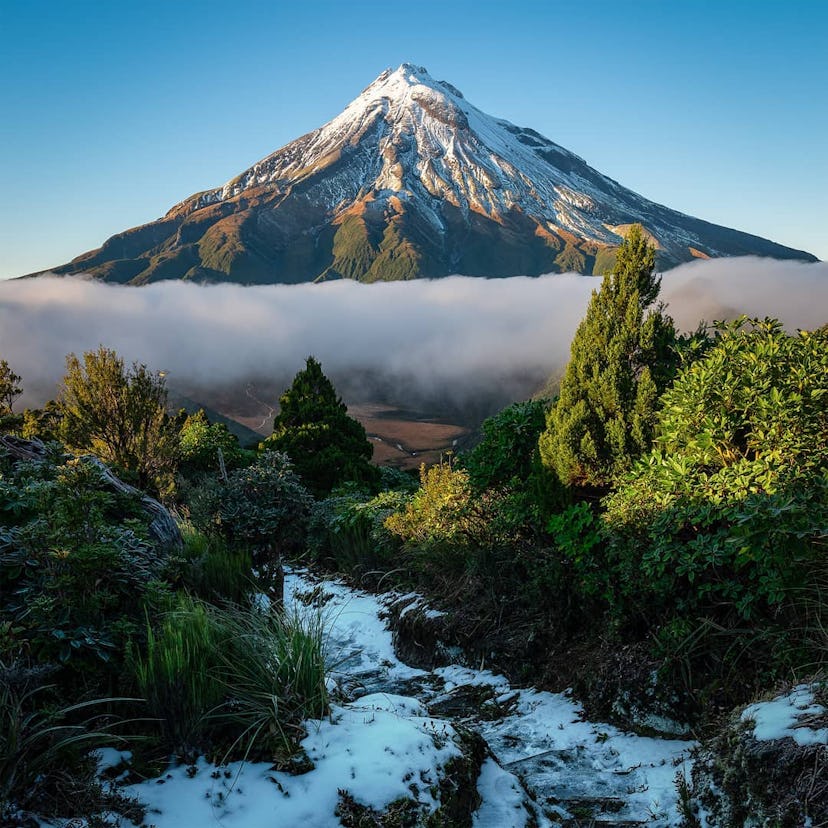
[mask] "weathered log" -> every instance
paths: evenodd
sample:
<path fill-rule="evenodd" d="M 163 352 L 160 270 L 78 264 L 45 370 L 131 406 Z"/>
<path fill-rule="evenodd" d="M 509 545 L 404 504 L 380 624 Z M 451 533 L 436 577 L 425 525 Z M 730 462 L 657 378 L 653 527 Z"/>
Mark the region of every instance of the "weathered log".
<path fill-rule="evenodd" d="M 159 502 L 132 486 L 119 479 L 99 458 L 91 455 L 84 455 L 79 459 L 98 468 L 106 482 L 119 493 L 136 496 L 140 499 L 142 509 L 151 517 L 149 531 L 166 551 L 173 552 L 180 551 L 183 547 L 183 540 L 177 523 L 169 511 Z"/>
<path fill-rule="evenodd" d="M 25 439 L 10 434 L 0 435 L 0 446 L 15 458 L 26 461 L 41 461 L 46 459 L 47 455 L 47 450 L 45 445 L 39 439 Z"/>
<path fill-rule="evenodd" d="M 161 503 L 121 480 L 97 457 L 90 455 L 83 455 L 79 459 L 97 468 L 108 485 L 117 492 L 139 498 L 142 508 L 150 517 L 149 531 L 164 551 L 171 553 L 179 551 L 183 548 L 183 541 L 178 525 L 172 515 Z M 49 452 L 44 443 L 36 439 L 25 439 L 9 434 L 0 436 L 0 446 L 8 452 L 11 456 L 23 461 L 46 461 Z"/>

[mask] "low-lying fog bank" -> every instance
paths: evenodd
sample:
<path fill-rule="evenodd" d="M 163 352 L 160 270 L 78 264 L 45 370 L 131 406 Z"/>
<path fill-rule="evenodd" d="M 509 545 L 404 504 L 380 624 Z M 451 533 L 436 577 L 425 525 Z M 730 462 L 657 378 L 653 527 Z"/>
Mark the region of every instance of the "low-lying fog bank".
<path fill-rule="evenodd" d="M 227 284 L 205 287 L 170 281 L 134 289 L 76 279 L 53 277 L 0 282 L 0 354 L 24 380 L 24 405 L 36 405 L 55 395 L 67 353 L 94 349 L 101 343 L 116 350 L 128 361 L 138 361 L 169 373 L 169 384 L 185 393 L 220 398 L 251 380 L 275 395 L 313 353 L 347 400 L 384 399 L 415 406 L 442 400 L 454 408 L 468 404 L 484 410 L 527 395 L 566 364 L 571 337 L 599 280 L 591 277 L 567 274 L 494 280 L 464 277 L 366 285 L 345 281 L 316 285 L 245 287 Z M 690 330 L 700 321 L 740 314 L 779 317 L 790 329 L 818 327 L 828 321 L 828 263 L 806 264 L 749 257 L 700 261 L 664 273 L 662 296 L 680 327 Z"/>

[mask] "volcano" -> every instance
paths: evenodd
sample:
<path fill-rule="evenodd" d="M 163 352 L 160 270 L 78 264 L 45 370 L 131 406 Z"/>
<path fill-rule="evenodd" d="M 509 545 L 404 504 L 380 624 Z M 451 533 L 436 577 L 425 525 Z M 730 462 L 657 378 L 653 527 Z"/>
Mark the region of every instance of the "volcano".
<path fill-rule="evenodd" d="M 264 158 L 222 186 L 193 195 L 170 209 L 163 218 L 112 236 L 102 246 L 50 271 L 59 274 L 84 274 L 103 281 L 137 285 L 171 279 L 249 284 L 294 283 L 344 278 L 367 282 L 446 276 L 450 274 L 495 277 L 569 271 L 600 274 L 612 266 L 616 248 L 631 223 L 641 223 L 657 249 L 661 270 L 695 258 L 747 255 L 816 261 L 814 256 L 750 234 L 709 223 L 647 200 L 589 166 L 583 159 L 533 130 L 482 113 L 448 82 L 434 80 L 423 67 L 406 64 L 385 71 L 333 120 Z"/>

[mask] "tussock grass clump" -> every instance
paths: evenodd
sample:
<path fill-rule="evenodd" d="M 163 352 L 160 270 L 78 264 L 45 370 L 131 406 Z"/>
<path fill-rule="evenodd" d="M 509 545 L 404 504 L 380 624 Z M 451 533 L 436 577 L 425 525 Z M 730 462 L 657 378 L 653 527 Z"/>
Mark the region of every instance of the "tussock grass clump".
<path fill-rule="evenodd" d="M 238 733 L 233 746 L 245 746 L 245 753 L 280 755 L 292 753 L 293 745 L 302 732 L 301 720 L 322 717 L 328 709 L 324 645 L 325 631 L 321 613 L 275 612 L 269 609 L 255 609 L 246 613 L 234 610 L 221 612 L 226 644 L 217 653 L 219 665 L 216 675 L 227 694 L 227 702 L 214 712 L 213 719 L 230 726 L 231 732 Z"/>
<path fill-rule="evenodd" d="M 139 693 L 146 700 L 149 715 L 159 720 L 163 739 L 170 748 L 181 755 L 190 756 L 206 735 L 205 716 L 223 701 L 223 691 L 212 676 L 216 666 L 216 653 L 221 645 L 223 631 L 211 608 L 188 595 L 180 595 L 177 606 L 165 614 L 157 626 L 147 623 L 146 645 L 143 651 L 131 645 L 128 652 L 128 664 Z"/>
<path fill-rule="evenodd" d="M 34 806 L 42 815 L 71 816 L 80 809 L 86 812 L 113 810 L 140 818 L 140 808 L 121 795 L 104 791 L 95 774 L 95 762 L 89 753 L 93 748 L 125 741 L 112 730 L 113 717 L 102 715 L 113 703 L 136 700 L 124 699 L 96 699 L 62 707 L 56 702 L 55 685 L 45 683 L 54 670 L 44 666 L 32 667 L 17 661 L 6 663 L 0 660 L 0 825 L 20 824 L 15 816 Z"/>
<path fill-rule="evenodd" d="M 219 608 L 182 595 L 177 606 L 164 616 L 157 628 L 148 628 L 146 649 L 131 648 L 129 663 L 139 692 L 146 698 L 150 714 L 160 720 L 164 742 L 180 756 L 192 757 L 195 752 L 225 749 L 227 754 L 275 758 L 290 754 L 304 718 L 323 716 L 327 708 L 323 623 L 318 616 L 287 614 L 259 606 Z"/>
<path fill-rule="evenodd" d="M 171 563 L 170 574 L 173 580 L 179 583 L 193 595 L 210 602 L 243 604 L 253 590 L 252 557 L 246 549 L 231 548 L 225 539 L 217 534 L 205 534 L 189 522 L 182 522 L 180 527 L 184 545 L 181 555 Z"/>

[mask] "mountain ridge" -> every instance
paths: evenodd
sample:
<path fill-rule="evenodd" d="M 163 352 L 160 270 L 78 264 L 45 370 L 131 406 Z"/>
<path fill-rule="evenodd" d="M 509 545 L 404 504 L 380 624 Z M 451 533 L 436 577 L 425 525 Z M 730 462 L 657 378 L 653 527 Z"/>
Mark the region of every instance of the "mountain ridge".
<path fill-rule="evenodd" d="M 583 159 L 533 130 L 487 115 L 475 107 L 450 82 L 434 80 L 423 67 L 403 63 L 397 70 L 386 69 L 332 120 L 268 155 L 221 186 L 194 194 L 173 206 L 163 218 L 112 236 L 101 247 L 50 271 L 59 274 L 85 273 L 103 281 L 143 284 L 164 279 L 183 279 L 201 282 L 232 281 L 245 284 L 288 283 L 350 277 L 364 282 L 460 274 L 480 276 L 536 275 L 555 271 L 601 272 L 610 265 L 626 226 L 641 222 L 658 246 L 660 268 L 701 257 L 749 254 L 816 261 L 811 254 L 689 216 L 645 199 L 589 166 Z"/>

